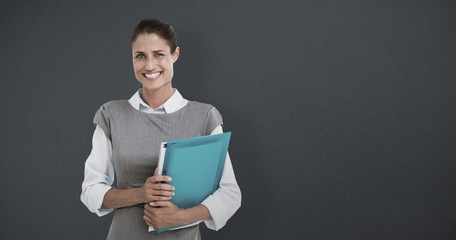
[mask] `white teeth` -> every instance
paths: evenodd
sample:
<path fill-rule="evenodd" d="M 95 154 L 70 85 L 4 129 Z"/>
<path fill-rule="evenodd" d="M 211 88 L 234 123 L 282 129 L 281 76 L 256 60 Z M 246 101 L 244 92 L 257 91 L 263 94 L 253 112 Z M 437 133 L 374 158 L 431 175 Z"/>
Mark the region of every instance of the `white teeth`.
<path fill-rule="evenodd" d="M 161 73 L 162 72 L 156 72 L 158 73 L 148 74 L 143 74 L 148 78 L 153 78 L 154 79 L 158 77 Z"/>

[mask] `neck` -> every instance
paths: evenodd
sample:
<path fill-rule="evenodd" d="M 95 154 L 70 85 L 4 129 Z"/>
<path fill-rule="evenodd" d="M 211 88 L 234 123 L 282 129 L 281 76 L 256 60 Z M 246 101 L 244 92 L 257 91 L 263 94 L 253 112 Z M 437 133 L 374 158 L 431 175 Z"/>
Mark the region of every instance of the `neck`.
<path fill-rule="evenodd" d="M 147 103 L 151 108 L 155 109 L 164 104 L 173 94 L 173 89 L 171 88 L 156 90 L 148 90 L 144 88 L 142 90 L 142 96 L 141 96 L 145 103 Z"/>

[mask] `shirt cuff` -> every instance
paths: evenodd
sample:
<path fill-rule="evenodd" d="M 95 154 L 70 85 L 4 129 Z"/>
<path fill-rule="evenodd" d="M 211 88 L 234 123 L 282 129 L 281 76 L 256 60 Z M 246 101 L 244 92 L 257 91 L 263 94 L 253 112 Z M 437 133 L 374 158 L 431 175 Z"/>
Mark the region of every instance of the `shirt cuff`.
<path fill-rule="evenodd" d="M 80 197 L 82 198 L 86 197 L 86 199 L 81 199 L 90 211 L 96 214 L 100 217 L 108 214 L 113 211 L 113 209 L 101 208 L 102 205 L 104 197 L 107 191 L 108 191 L 113 188 L 112 187 L 107 185 L 102 184 L 98 184 L 90 187 L 91 188 L 86 190 L 90 192 L 90 194 L 86 194 Z M 90 196 L 90 199 L 87 198 L 87 196 Z"/>
<path fill-rule="evenodd" d="M 209 229 L 217 231 L 226 225 L 227 222 L 234 214 L 240 207 L 241 199 L 241 194 L 239 190 L 233 189 L 227 191 L 233 191 L 232 194 L 229 194 L 221 188 L 213 194 L 206 198 L 201 204 L 207 207 L 209 211 L 211 216 L 211 220 L 206 220 L 204 221 L 206 225 Z"/>
<path fill-rule="evenodd" d="M 208 197 L 201 203 L 201 204 L 207 207 L 210 213 L 212 219 L 203 221 L 205 224 L 209 229 L 217 231 L 223 227 L 226 223 L 226 218 L 223 217 L 223 213 L 227 212 L 226 211 L 225 209 L 220 208 L 224 208 L 222 203 L 216 196 L 212 195 Z"/>

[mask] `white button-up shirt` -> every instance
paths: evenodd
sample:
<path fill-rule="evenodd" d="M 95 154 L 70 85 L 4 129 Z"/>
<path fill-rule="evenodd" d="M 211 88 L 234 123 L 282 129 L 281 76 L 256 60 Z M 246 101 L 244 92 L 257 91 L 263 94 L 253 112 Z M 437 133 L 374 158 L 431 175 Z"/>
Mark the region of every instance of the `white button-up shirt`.
<path fill-rule="evenodd" d="M 92 150 L 85 164 L 85 177 L 82 186 L 81 200 L 91 212 L 95 213 L 99 216 L 103 216 L 113 211 L 113 209 L 103 209 L 102 206 L 104 196 L 108 190 L 110 190 L 114 181 L 114 165 L 112 159 L 112 146 L 101 127 L 96 126 L 92 140 Z M 224 168 L 218 188 L 215 192 L 204 200 L 202 204 L 208 208 L 212 218 L 213 219 L 204 221 L 207 227 L 214 230 L 218 230 L 224 226 L 228 220 L 237 210 L 241 204 L 241 192 L 236 180 L 229 155 L 227 154 Z M 141 97 L 141 88 L 127 101 L 136 109 L 147 113 L 162 114 L 167 114 L 175 112 L 188 105 L 188 100 L 184 99 L 180 93 L 175 89 L 171 98 L 158 108 L 153 109 L 144 102 Z M 223 133 L 222 126 L 217 126 L 210 134 L 216 134 Z"/>

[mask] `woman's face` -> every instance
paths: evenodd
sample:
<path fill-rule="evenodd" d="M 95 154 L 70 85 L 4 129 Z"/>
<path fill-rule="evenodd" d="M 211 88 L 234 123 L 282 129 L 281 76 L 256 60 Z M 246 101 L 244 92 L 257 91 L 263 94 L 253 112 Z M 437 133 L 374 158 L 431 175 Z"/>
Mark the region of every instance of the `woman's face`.
<path fill-rule="evenodd" d="M 179 53 L 179 47 L 172 54 L 169 46 L 166 41 L 158 35 L 153 33 L 151 34 L 145 33 L 139 35 L 137 38 L 132 44 L 133 64 L 135 76 L 139 82 L 143 85 L 144 90 L 157 91 L 163 90 L 164 91 L 172 89 L 171 81 L 173 76 L 173 63 L 178 59 Z"/>

